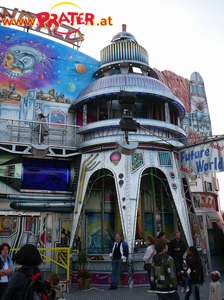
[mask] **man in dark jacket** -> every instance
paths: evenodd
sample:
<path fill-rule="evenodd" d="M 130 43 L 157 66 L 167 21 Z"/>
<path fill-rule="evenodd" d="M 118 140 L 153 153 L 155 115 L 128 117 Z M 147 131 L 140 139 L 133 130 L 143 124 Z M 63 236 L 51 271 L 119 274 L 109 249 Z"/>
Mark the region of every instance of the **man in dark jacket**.
<path fill-rule="evenodd" d="M 151 280 L 155 286 L 156 291 L 158 299 L 161 300 L 171 300 L 179 299 L 179 297 L 177 291 L 177 283 L 175 271 L 173 258 L 170 256 L 166 254 L 167 248 L 166 241 L 162 240 L 163 239 L 158 239 L 155 244 L 155 249 L 157 253 L 153 256 L 153 259 L 151 267 Z"/>
<path fill-rule="evenodd" d="M 116 233 L 116 238 L 115 236 L 116 241 L 114 242 L 111 250 L 110 257 L 112 260 L 112 267 L 111 284 L 109 288 L 111 290 L 116 290 L 118 286 L 119 281 L 121 274 L 123 262 L 126 262 L 128 255 L 128 246 L 126 242 L 122 241 L 120 233 Z"/>
<path fill-rule="evenodd" d="M 187 246 L 185 242 L 181 237 L 180 239 L 180 232 L 176 232 L 175 237 L 175 239 L 171 240 L 169 248 L 171 256 L 173 257 L 174 262 L 176 270 L 176 274 L 182 270 L 183 266 L 183 256 L 187 249 Z M 177 277 L 178 279 L 178 274 Z M 179 280 L 178 281 L 179 283 Z"/>
<path fill-rule="evenodd" d="M 186 262 L 191 271 L 190 276 L 190 290 L 186 293 L 185 298 L 185 300 L 189 300 L 191 294 L 192 292 L 193 299 L 196 300 L 200 300 L 200 286 L 203 284 L 204 280 L 204 275 L 200 257 L 197 248 L 193 246 L 192 246 L 187 249 L 187 251 Z"/>

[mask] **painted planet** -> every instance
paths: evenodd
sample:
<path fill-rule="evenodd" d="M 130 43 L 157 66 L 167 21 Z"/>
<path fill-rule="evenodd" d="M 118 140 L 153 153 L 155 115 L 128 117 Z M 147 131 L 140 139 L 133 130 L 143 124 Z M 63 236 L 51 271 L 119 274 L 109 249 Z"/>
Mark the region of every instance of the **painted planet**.
<path fill-rule="evenodd" d="M 76 69 L 78 73 L 82 74 L 86 72 L 86 67 L 82 64 L 76 64 Z"/>
<path fill-rule="evenodd" d="M 43 74 L 40 74 L 39 77 L 41 79 L 45 78 L 44 77 Z"/>
<path fill-rule="evenodd" d="M 71 53 L 70 55 L 69 53 L 68 58 L 71 59 L 72 57 Z"/>
<path fill-rule="evenodd" d="M 61 82 L 62 81 L 58 80 L 58 84 L 61 84 Z"/>
<path fill-rule="evenodd" d="M 7 40 L 10 40 L 10 36 L 5 36 L 6 41 Z"/>
<path fill-rule="evenodd" d="M 66 83 L 65 88 L 66 86 L 66 90 L 70 92 L 74 92 L 75 90 L 75 84 L 71 82 L 67 82 L 69 83 Z"/>

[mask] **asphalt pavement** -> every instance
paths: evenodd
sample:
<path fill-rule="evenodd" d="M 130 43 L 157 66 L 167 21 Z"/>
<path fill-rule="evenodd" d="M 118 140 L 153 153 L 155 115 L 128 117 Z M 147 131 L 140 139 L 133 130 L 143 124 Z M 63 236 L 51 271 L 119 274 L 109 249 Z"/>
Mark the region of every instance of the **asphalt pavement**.
<path fill-rule="evenodd" d="M 113 300 L 117 299 L 128 300 L 132 299 L 135 300 L 143 300 L 145 299 L 156 300 L 157 298 L 156 294 L 149 293 L 146 291 L 150 288 L 146 286 L 142 287 L 137 286 L 132 288 L 124 287 L 120 287 L 116 290 L 109 290 L 109 286 L 102 286 L 90 285 L 89 289 L 84 291 L 80 291 L 77 284 L 71 284 L 69 294 L 65 294 L 65 299 L 68 300 L 88 300 Z M 200 300 L 209 300 L 209 285 L 211 280 L 209 275 L 205 276 L 205 280 L 204 284 L 200 288 Z M 220 281 L 222 285 L 222 299 L 224 299 L 224 274 L 221 275 Z M 181 300 L 184 300 L 185 293 L 181 292 L 181 287 L 178 287 L 178 292 Z M 193 300 L 192 295 L 189 300 Z"/>

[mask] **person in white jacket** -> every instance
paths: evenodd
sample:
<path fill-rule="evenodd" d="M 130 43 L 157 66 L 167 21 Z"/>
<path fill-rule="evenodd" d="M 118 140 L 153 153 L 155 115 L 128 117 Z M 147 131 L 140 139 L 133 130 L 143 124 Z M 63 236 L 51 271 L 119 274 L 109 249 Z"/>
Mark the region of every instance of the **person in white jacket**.
<path fill-rule="evenodd" d="M 212 282 L 210 284 L 209 300 L 222 300 L 222 290 L 221 283 L 219 281 L 220 276 L 221 276 L 219 271 L 215 270 L 211 272 L 211 276 Z"/>
<path fill-rule="evenodd" d="M 148 246 L 144 255 L 143 258 L 144 265 L 144 269 L 147 271 L 150 285 L 150 290 L 147 291 L 150 292 L 151 292 L 155 290 L 155 288 L 153 284 L 150 279 L 151 275 L 151 265 L 153 257 L 156 252 L 154 248 L 154 246 L 155 238 L 152 236 L 148 236 L 147 239 Z"/>

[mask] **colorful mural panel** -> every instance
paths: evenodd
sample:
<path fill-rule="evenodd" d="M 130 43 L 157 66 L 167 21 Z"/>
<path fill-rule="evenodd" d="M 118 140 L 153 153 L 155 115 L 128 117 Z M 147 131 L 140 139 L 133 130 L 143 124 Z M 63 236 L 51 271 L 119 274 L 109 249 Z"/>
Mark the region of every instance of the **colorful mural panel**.
<path fill-rule="evenodd" d="M 0 236 L 10 236 L 14 233 L 16 232 L 17 228 L 17 218 L 15 217 L 5 217 L 1 216 L 0 219 Z"/>
<path fill-rule="evenodd" d="M 182 129 L 186 132 L 188 140 L 188 144 L 198 142 L 201 140 L 212 136 L 212 132 L 210 119 L 207 101 L 206 96 L 203 79 L 199 73 L 193 72 L 191 76 L 189 84 L 190 88 L 190 111 L 186 110 L 185 116 L 181 123 Z"/>
<path fill-rule="evenodd" d="M 101 214 L 99 213 L 89 213 L 87 218 L 88 222 L 87 231 L 87 236 L 88 238 L 87 245 L 89 253 L 101 253 L 102 251 L 102 237 L 101 218 Z M 104 214 L 104 251 L 105 249 L 109 253 L 112 243 L 114 239 L 114 215 L 112 214 Z"/>
<path fill-rule="evenodd" d="M 144 163 L 143 153 L 136 153 L 132 155 L 132 173 L 134 172 L 141 167 Z"/>
<path fill-rule="evenodd" d="M 80 52 L 71 48 L 45 38 L 25 32 L 4 27 L 0 27 L 0 37 L 1 41 L 0 50 L 0 103 L 11 104 L 20 104 L 21 98 L 26 96 L 28 90 L 37 89 L 37 99 L 54 102 L 67 103 L 74 101 L 79 92 L 92 81 L 92 74 L 99 66 L 99 62 Z"/>
<path fill-rule="evenodd" d="M 153 236 L 153 218 L 152 220 L 153 215 L 151 214 L 147 214 L 149 213 L 145 214 L 145 233 L 146 237 L 149 236 Z"/>

